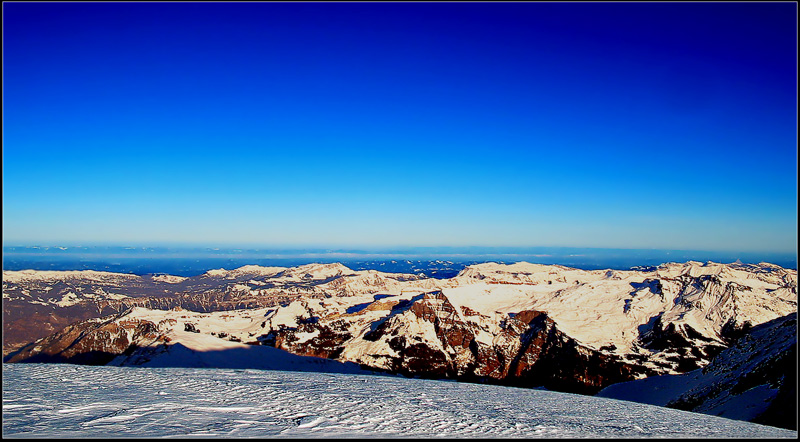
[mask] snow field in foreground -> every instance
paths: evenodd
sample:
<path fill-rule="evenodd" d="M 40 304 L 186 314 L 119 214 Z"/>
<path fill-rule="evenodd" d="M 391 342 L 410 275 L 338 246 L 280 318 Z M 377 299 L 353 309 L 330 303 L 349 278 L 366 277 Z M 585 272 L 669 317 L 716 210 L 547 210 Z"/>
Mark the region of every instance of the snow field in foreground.
<path fill-rule="evenodd" d="M 385 376 L 235 369 L 93 367 L 61 364 L 3 364 L 3 437 L 372 437 L 703 437 L 797 437 L 797 432 L 744 422 L 629 402 L 538 390 Z"/>

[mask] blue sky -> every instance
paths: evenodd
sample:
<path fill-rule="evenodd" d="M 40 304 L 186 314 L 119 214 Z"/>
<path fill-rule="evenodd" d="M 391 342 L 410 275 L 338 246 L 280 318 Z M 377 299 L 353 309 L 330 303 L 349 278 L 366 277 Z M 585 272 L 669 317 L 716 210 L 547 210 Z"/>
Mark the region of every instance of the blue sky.
<path fill-rule="evenodd" d="M 8 3 L 3 3 L 3 244 L 80 243 L 170 243 L 323 246 L 549 246 L 797 252 L 797 5 L 793 3 L 124 3 Z"/>

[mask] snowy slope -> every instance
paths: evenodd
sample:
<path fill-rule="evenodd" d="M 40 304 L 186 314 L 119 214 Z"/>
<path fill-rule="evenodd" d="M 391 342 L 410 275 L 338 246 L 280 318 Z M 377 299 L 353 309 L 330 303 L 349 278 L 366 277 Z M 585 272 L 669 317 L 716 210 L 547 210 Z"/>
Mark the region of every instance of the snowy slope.
<path fill-rule="evenodd" d="M 344 363 L 328 359 L 296 355 L 272 347 L 247 345 L 242 343 L 224 340 L 208 335 L 176 330 L 169 335 L 174 342 L 171 346 L 152 346 L 138 349 L 133 355 L 120 355 L 106 365 L 113 366 L 168 367 L 197 367 L 255 369 L 312 372 L 366 374 L 372 373 L 352 363 Z"/>
<path fill-rule="evenodd" d="M 796 387 L 791 378 L 796 378 L 797 314 L 795 313 L 756 327 L 732 346 L 715 357 L 707 367 L 679 375 L 666 375 L 612 385 L 599 392 L 597 396 L 679 408 L 724 417 L 751 421 L 790 422 L 796 423 Z M 782 390 L 787 397 L 776 401 Z M 771 417 L 779 414 L 788 416 Z"/>
<path fill-rule="evenodd" d="M 60 364 L 15 364 L 3 366 L 3 438 L 212 437 L 284 437 L 307 438 L 340 437 L 485 438 L 781 438 L 796 438 L 798 432 L 689 412 L 586 396 L 497 386 L 377 376 L 249 370 L 215 369 L 90 367 Z"/>
<path fill-rule="evenodd" d="M 506 265 L 488 263 L 467 267 L 456 278 L 458 290 L 444 292 L 452 299 L 484 313 L 534 309 L 548 312 L 568 334 L 588 345 L 598 348 L 605 345 L 614 345 L 621 353 L 632 349 L 644 326 L 654 317 L 662 316 L 662 324 L 675 323 L 678 328 L 687 326 L 723 344 L 722 328 L 727 322 L 759 324 L 797 310 L 797 272 L 766 263 L 756 265 L 689 262 L 685 263 L 668 263 L 651 272 L 602 270 L 592 271 L 525 263 Z"/>

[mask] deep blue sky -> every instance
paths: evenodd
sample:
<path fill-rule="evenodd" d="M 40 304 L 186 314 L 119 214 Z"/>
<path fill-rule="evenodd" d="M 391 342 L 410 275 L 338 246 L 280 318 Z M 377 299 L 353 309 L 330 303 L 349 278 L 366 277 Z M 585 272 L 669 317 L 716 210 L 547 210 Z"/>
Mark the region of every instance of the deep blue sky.
<path fill-rule="evenodd" d="M 352 246 L 556 246 L 793 252 L 797 243 L 797 5 L 793 3 L 202 3 L 7 3 L 3 3 L 3 241 L 6 245 L 105 242 Z"/>

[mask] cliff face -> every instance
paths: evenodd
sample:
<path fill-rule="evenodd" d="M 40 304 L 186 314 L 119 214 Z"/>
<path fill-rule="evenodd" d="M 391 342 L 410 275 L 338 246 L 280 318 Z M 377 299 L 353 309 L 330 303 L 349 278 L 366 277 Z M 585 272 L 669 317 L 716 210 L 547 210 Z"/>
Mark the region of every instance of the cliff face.
<path fill-rule="evenodd" d="M 169 338 L 160 332 L 157 324 L 125 315 L 119 315 L 102 319 L 94 319 L 73 324 L 60 331 L 29 345 L 25 346 L 9 358 L 7 362 L 73 363 L 91 365 L 105 365 L 119 355 L 132 353 L 137 347 L 170 342 Z"/>
<path fill-rule="evenodd" d="M 296 327 L 278 326 L 268 332 L 267 342 L 296 354 L 338 358 L 359 363 L 364 366 L 412 376 L 460 379 L 481 382 L 492 382 L 531 387 L 540 386 L 562 391 L 592 393 L 609 384 L 652 373 L 652 371 L 582 345 L 562 332 L 546 313 L 533 310 L 522 311 L 512 317 L 483 315 L 465 306 L 455 307 L 441 290 L 418 295 L 410 299 L 372 304 L 370 309 L 348 315 L 329 318 L 314 316 L 298 319 Z"/>

